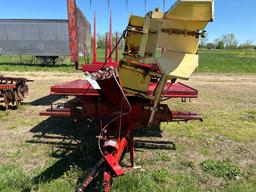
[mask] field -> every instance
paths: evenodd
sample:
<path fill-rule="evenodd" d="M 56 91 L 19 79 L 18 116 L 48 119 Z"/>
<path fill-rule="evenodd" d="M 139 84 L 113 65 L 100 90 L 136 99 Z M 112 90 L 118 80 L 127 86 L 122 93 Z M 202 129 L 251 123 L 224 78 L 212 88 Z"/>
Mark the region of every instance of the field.
<path fill-rule="evenodd" d="M 200 60 L 200 65 L 197 72 L 204 72 L 239 73 L 256 73 L 256 51 L 240 50 L 199 50 Z M 31 57 L 25 56 L 21 58 L 21 60 L 19 56 L 14 57 L 6 56 L 0 56 L 0 71 L 42 71 L 65 72 L 73 73 L 75 69 L 68 58 L 60 58 L 57 65 L 55 67 L 47 66 L 43 66 L 39 64 L 37 60 L 32 60 Z M 104 50 L 98 50 L 98 60 L 103 62 L 105 54 Z M 80 58 L 80 63 L 85 63 L 84 58 Z M 119 54 L 119 58 L 122 58 L 122 52 L 120 49 Z"/>
<path fill-rule="evenodd" d="M 256 192 L 256 71 L 256 53 L 248 51 L 211 51 L 201 50 L 201 65 L 196 73 L 187 84 L 199 90 L 200 97 L 192 102 L 183 103 L 179 100 L 167 101 L 172 110 L 195 111 L 202 115 L 204 122 L 172 123 L 161 125 L 162 131 L 162 137 L 136 137 L 136 149 L 135 162 L 140 168 L 130 172 L 114 181 L 113 192 L 127 191 L 138 192 L 161 192 L 214 191 L 237 192 Z M 89 127 L 87 122 L 81 121 L 75 123 L 70 119 L 39 117 L 39 112 L 47 108 L 51 102 L 58 98 L 48 96 L 50 85 L 84 77 L 82 73 L 73 71 L 73 67 L 69 64 L 55 68 L 36 66 L 0 64 L 0 74 L 15 76 L 22 76 L 36 80 L 30 86 L 30 95 L 19 110 L 0 111 L 0 191 L 18 191 L 27 192 L 31 191 L 50 192 L 58 191 L 63 192 L 73 191 L 81 176 L 85 176 L 99 156 L 95 140 L 89 133 L 95 131 L 94 127 Z M 165 145 L 145 145 L 145 141 L 151 141 L 157 140 Z M 93 191 L 99 183 L 95 182 L 88 191 Z M 130 159 L 125 157 L 124 164 Z"/>

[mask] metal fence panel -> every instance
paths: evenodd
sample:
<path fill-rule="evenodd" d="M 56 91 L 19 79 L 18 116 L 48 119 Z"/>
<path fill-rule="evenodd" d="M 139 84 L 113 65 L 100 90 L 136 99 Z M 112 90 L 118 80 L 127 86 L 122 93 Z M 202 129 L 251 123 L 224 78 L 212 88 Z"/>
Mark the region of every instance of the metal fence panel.
<path fill-rule="evenodd" d="M 53 20 L 31 19 L 0 19 L 0 54 L 7 55 L 23 55 L 46 56 L 66 56 L 70 55 L 69 42 L 68 20 Z"/>
<path fill-rule="evenodd" d="M 91 47 L 91 26 L 89 22 L 84 15 L 81 10 L 77 7 L 76 11 L 77 25 L 77 35 L 78 35 L 77 39 L 79 55 L 86 56 L 88 57 L 90 55 Z"/>

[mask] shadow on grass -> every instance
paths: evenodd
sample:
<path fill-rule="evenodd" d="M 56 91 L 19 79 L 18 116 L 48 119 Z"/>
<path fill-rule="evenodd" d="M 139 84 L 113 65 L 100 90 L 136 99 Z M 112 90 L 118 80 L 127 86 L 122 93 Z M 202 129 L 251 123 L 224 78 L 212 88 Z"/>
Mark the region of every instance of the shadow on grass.
<path fill-rule="evenodd" d="M 33 101 L 30 103 L 29 104 L 33 106 L 50 106 L 50 105 L 58 100 L 59 100 L 60 97 L 56 95 L 49 95 L 45 96 Z"/>
<path fill-rule="evenodd" d="M 70 118 L 63 118 L 51 117 L 49 118 L 30 130 L 34 135 L 32 140 L 27 141 L 28 143 L 50 145 L 52 148 L 50 155 L 58 160 L 44 171 L 34 178 L 34 184 L 45 183 L 59 178 L 64 175 L 68 171 L 70 171 L 71 166 L 78 167 L 81 172 L 81 178 L 84 178 L 86 176 L 86 172 L 90 170 L 94 165 L 99 158 L 100 160 L 100 153 L 97 152 L 97 141 L 95 137 L 98 133 L 98 131 L 94 124 L 87 121 L 81 121 L 76 123 Z M 95 184 L 91 186 L 91 187 L 95 187 Z M 94 191 L 93 189 L 89 189 L 90 191 Z M 80 178 L 78 182 L 81 182 Z"/>
<path fill-rule="evenodd" d="M 30 105 L 35 106 L 49 106 L 53 103 L 60 99 L 60 97 L 56 95 L 49 95 L 45 96 L 31 102 L 24 102 L 24 101 L 20 104 L 23 106 L 29 105 L 30 107 Z M 5 105 L 3 101 L 0 101 L 0 111 L 6 111 L 6 108 L 3 106 Z M 11 104 L 9 104 L 8 109 L 9 110 L 17 110 L 17 107 Z"/>
<path fill-rule="evenodd" d="M 70 167 L 78 167 L 79 173 L 78 171 L 79 178 L 77 184 L 80 184 L 87 174 L 95 165 L 97 161 L 101 158 L 101 154 L 99 153 L 96 136 L 98 135 L 100 131 L 95 124 L 88 121 L 80 121 L 75 123 L 71 118 L 63 118 L 51 117 L 49 118 L 30 130 L 30 132 L 34 134 L 33 139 L 26 142 L 36 144 L 42 144 L 51 146 L 52 148 L 50 155 L 58 160 L 41 173 L 34 178 L 34 184 L 46 183 L 59 178 L 69 171 L 73 171 Z M 142 140 L 136 139 L 136 147 L 140 148 L 151 149 L 160 149 L 175 150 L 175 144 L 171 142 L 165 141 L 152 141 Z M 92 183 L 86 191 L 95 191 L 99 186 L 100 176 L 98 176 Z M 78 175 L 75 172 L 74 175 Z M 78 178 L 72 178 L 75 180 Z"/>
<path fill-rule="evenodd" d="M 154 149 L 159 150 L 157 149 L 170 150 L 176 150 L 176 146 L 175 143 L 174 143 L 170 141 L 155 141 L 143 140 L 139 140 L 137 139 L 135 144 L 135 148 L 141 149 L 139 148 L 148 149 L 152 149 L 152 150 Z"/>

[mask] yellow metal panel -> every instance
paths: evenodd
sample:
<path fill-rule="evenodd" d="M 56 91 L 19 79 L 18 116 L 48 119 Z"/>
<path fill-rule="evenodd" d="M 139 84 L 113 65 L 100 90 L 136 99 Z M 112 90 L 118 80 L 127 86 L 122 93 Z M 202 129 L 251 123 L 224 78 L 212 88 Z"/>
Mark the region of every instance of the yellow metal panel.
<path fill-rule="evenodd" d="M 139 27 L 143 28 L 144 21 L 144 17 L 135 16 L 131 16 L 129 22 L 129 26 Z"/>
<path fill-rule="evenodd" d="M 147 94 L 148 90 L 149 83 L 151 79 L 151 77 L 149 73 L 147 73 L 142 69 L 136 67 L 136 65 L 130 64 L 125 63 L 121 62 L 119 68 L 119 73 L 121 78 L 122 86 L 128 90 L 140 92 L 139 93 Z"/>
<path fill-rule="evenodd" d="M 203 29 L 207 26 L 208 22 L 205 22 L 201 21 L 203 22 L 194 21 L 178 20 L 170 20 L 164 19 L 163 21 L 162 19 L 162 24 L 161 28 L 170 28 L 181 29 L 195 31 L 199 29 Z"/>
<path fill-rule="evenodd" d="M 144 57 L 145 55 L 147 45 L 149 26 L 150 28 L 150 18 L 151 17 L 147 16 L 144 18 L 139 17 L 135 16 L 131 16 L 130 19 L 128 29 L 126 44 L 126 48 L 125 52 L 140 56 L 140 57 Z"/>
<path fill-rule="evenodd" d="M 213 10 L 213 0 L 178 0 L 174 6 L 165 14 L 164 18 L 167 19 L 181 20 L 200 21 L 212 21 L 214 13 Z"/>
<path fill-rule="evenodd" d="M 157 9 L 154 11 L 149 12 L 150 17 L 153 18 L 158 19 L 162 19 L 164 15 L 164 13 L 159 10 L 161 9 Z"/>
<path fill-rule="evenodd" d="M 150 26 L 150 17 L 148 16 L 146 16 L 144 21 L 143 30 L 143 34 L 142 34 L 140 47 L 139 54 L 142 57 L 146 56 L 145 55 L 146 49 L 148 38 L 148 34 Z"/>
<path fill-rule="evenodd" d="M 134 52 L 138 52 L 140 48 L 141 38 L 142 35 L 139 33 L 133 32 L 129 32 L 127 36 L 126 43 L 127 49 L 132 51 Z"/>
<path fill-rule="evenodd" d="M 210 20 L 211 22 L 213 18 L 213 0 L 178 0 L 174 6 L 164 15 L 164 19 L 162 21 L 161 32 L 159 36 L 158 47 L 160 48 L 164 48 L 167 50 L 165 54 L 161 56 L 158 60 L 158 64 L 162 72 L 176 78 L 187 79 L 189 78 L 198 66 L 198 55 L 196 55 L 198 49 L 200 38 L 198 34 L 198 38 L 195 34 L 201 30 L 205 30 L 204 29 Z M 181 33 L 172 33 L 168 34 L 169 29 L 171 31 L 175 30 L 183 32 Z M 195 35 L 190 35 L 193 33 Z"/>
<path fill-rule="evenodd" d="M 178 53 L 174 52 L 168 52 L 170 51 L 166 52 L 158 59 L 158 61 L 160 65 L 159 66 L 162 72 L 169 75 L 172 78 L 176 78 L 185 79 L 185 80 L 189 79 L 192 74 L 196 69 L 198 66 L 198 64 L 199 56 L 195 54 Z"/>
<path fill-rule="evenodd" d="M 150 21 L 150 25 L 148 37 L 146 50 L 145 53 L 145 57 L 155 57 L 156 50 L 158 46 L 158 40 L 160 32 L 161 24 L 161 20 L 157 19 L 151 19 Z"/>
<path fill-rule="evenodd" d="M 171 9 L 165 13 L 163 13 L 158 10 L 149 12 L 144 18 L 132 16 L 129 23 L 129 29 L 126 41 L 126 53 L 125 58 L 144 63 L 153 63 L 157 62 L 161 71 L 163 74 L 172 76 L 176 78 L 188 79 L 195 70 L 198 65 L 198 57 L 197 52 L 201 35 L 208 22 L 212 20 L 214 16 L 213 7 L 214 7 L 213 0 L 177 0 L 176 4 Z M 167 51 L 157 59 L 155 55 L 157 47 L 159 48 L 163 48 Z M 133 76 L 139 78 L 130 72 L 127 72 L 127 78 Z M 145 87 L 136 84 L 139 90 L 143 90 Z M 137 83 L 131 82 L 130 86 Z"/>
<path fill-rule="evenodd" d="M 159 39 L 158 44 L 160 48 L 164 48 L 168 50 L 176 52 L 180 52 L 194 54 L 196 53 L 198 48 L 199 42 L 199 38 L 196 38 L 192 36 L 174 35 L 169 35 L 166 33 L 161 33 Z"/>
<path fill-rule="evenodd" d="M 197 51 L 200 39 L 195 37 L 195 36 L 186 35 L 182 35 L 170 34 L 161 32 L 159 37 L 158 46 L 160 48 L 164 48 L 172 51 L 190 53 L 196 53 Z M 181 30 L 192 31 L 203 30 L 209 22 L 188 21 L 180 20 L 170 20 L 164 19 L 166 20 L 162 20 L 162 24 L 161 28 L 164 29 L 177 29 Z"/>

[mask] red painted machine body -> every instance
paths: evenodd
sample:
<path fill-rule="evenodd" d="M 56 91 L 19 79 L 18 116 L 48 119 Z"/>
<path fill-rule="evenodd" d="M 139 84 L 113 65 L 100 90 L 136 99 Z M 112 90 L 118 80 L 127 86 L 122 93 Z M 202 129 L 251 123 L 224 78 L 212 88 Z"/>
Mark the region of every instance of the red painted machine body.
<path fill-rule="evenodd" d="M 109 105 L 107 101 L 103 98 L 99 104 L 98 99 L 99 99 L 101 90 L 97 90 L 92 87 L 90 83 L 86 80 L 74 80 L 76 81 L 67 82 L 63 84 L 51 86 L 51 95 L 68 96 L 75 96 L 78 98 L 71 101 L 66 104 L 61 108 L 56 108 L 52 107 L 46 111 L 41 113 L 41 115 L 58 116 L 71 116 L 77 114 L 77 110 L 81 111 L 81 107 L 83 112 L 81 114 L 86 118 L 90 118 L 95 121 L 98 116 L 97 112 L 103 116 L 107 116 L 115 111 L 115 109 Z M 126 94 L 132 106 L 132 111 L 125 118 L 129 119 L 129 121 L 134 122 L 141 126 L 137 127 L 145 126 L 150 113 L 151 100 L 141 98 L 131 94 Z M 159 109 L 155 119 L 156 123 L 157 124 L 161 122 L 179 121 L 200 120 L 202 119 L 195 113 L 187 112 L 171 112 L 166 104 L 159 105 Z M 167 83 L 163 92 L 163 97 L 168 98 L 173 98 L 189 99 L 198 97 L 198 92 L 194 89 L 181 83 L 175 83 L 170 86 L 170 83 Z M 152 95 L 157 85 L 156 83 L 150 83 L 148 90 L 148 96 Z M 118 96 L 114 97 L 116 100 Z"/>
<path fill-rule="evenodd" d="M 113 178 L 124 174 L 124 169 L 120 165 L 120 161 L 123 154 L 129 150 L 130 154 L 131 167 L 133 167 L 134 149 L 134 137 L 133 132 L 146 128 L 154 110 L 154 117 L 151 125 L 158 126 L 163 122 L 175 122 L 195 120 L 203 121 L 195 112 L 175 112 L 171 111 L 166 103 L 159 104 L 155 108 L 152 98 L 158 90 L 160 79 L 151 78 L 144 96 L 128 93 L 123 90 L 119 77 L 118 66 L 119 68 L 118 55 L 118 35 L 116 35 L 116 46 L 113 50 L 112 43 L 112 18 L 110 15 L 110 33 L 106 35 L 105 62 L 98 62 L 96 58 L 97 57 L 96 46 L 96 16 L 95 14 L 94 25 L 94 37 L 93 60 L 92 64 L 84 64 L 82 70 L 85 72 L 93 72 L 87 73 L 90 80 L 82 79 L 72 81 L 57 85 L 51 86 L 51 94 L 67 98 L 72 96 L 72 99 L 67 102 L 62 104 L 52 104 L 50 108 L 40 114 L 44 116 L 50 116 L 71 117 L 75 119 L 89 119 L 95 122 L 100 122 L 100 128 L 101 132 L 98 136 L 99 151 L 101 152 L 102 156 L 83 183 L 76 191 L 82 192 L 90 184 L 100 170 L 102 170 L 103 177 L 102 186 L 102 190 L 106 192 L 110 191 L 112 180 Z M 180 98 L 183 102 L 198 97 L 198 91 L 182 83 L 176 82 L 174 80 L 166 83 L 161 95 L 161 101 Z M 71 55 L 72 61 L 76 63 L 78 61 L 77 38 L 75 10 L 75 0 L 68 0 L 71 49 Z M 161 73 L 156 64 L 135 64 L 146 71 L 152 71 L 156 73 Z M 95 89 L 91 82 L 93 76 L 99 88 Z M 116 57 L 113 62 L 112 54 L 116 51 Z M 105 147 L 101 143 L 105 142 Z M 113 145 L 108 145 L 112 142 Z"/>
<path fill-rule="evenodd" d="M 117 176 L 124 175 L 124 169 L 119 166 L 120 159 L 126 148 L 129 148 L 130 153 L 131 167 L 133 166 L 134 150 L 134 142 L 132 132 L 142 129 L 146 127 L 151 113 L 152 101 L 149 99 L 144 98 L 131 94 L 124 93 L 130 104 L 123 102 L 122 89 L 117 85 L 112 77 L 108 79 L 100 80 L 97 81 L 102 89 L 98 90 L 93 88 L 89 81 L 85 80 L 77 80 L 64 83 L 59 85 L 55 85 L 51 87 L 51 94 L 66 97 L 71 96 L 76 97 L 60 106 L 53 105 L 40 115 L 49 116 L 72 117 L 75 119 L 83 118 L 95 121 L 101 120 L 103 124 L 111 123 L 105 129 L 107 134 L 103 137 L 106 142 L 114 135 L 120 134 L 116 139 L 118 147 L 115 148 L 115 152 L 111 154 L 103 151 L 103 158 L 98 162 L 81 187 L 78 191 L 84 190 L 91 182 L 101 168 L 107 166 L 104 170 L 102 186 L 105 191 L 109 192 L 111 187 L 112 178 Z M 167 104 L 160 104 L 157 109 L 153 123 L 153 125 L 158 126 L 163 122 L 175 122 L 195 120 L 202 121 L 202 118 L 193 112 L 172 112 L 169 108 Z M 190 99 L 198 97 L 198 91 L 182 83 L 173 83 L 167 82 L 163 91 L 162 98 L 171 99 L 179 98 L 183 100 Z M 152 95 L 156 89 L 157 83 L 150 82 L 148 89 L 148 96 Z M 127 112 L 125 115 L 118 117 L 120 111 Z M 120 126 L 120 122 L 122 122 L 122 126 Z M 132 108 L 129 111 L 129 106 Z"/>

